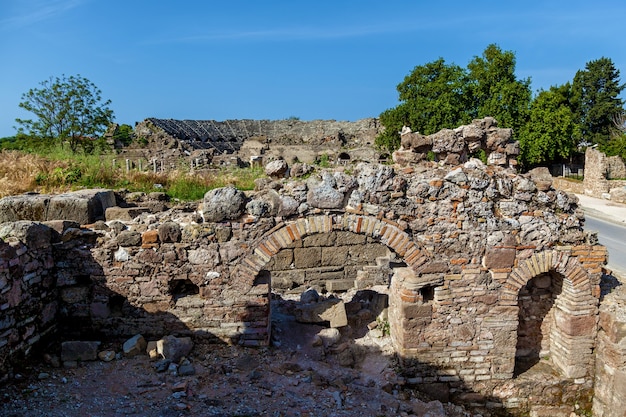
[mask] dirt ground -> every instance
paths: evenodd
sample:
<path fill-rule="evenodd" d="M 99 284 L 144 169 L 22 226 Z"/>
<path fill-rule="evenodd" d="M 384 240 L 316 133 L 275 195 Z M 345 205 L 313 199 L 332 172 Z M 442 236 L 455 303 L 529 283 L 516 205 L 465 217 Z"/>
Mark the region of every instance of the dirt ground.
<path fill-rule="evenodd" d="M 364 335 L 353 333 L 329 347 L 314 342 L 315 336 L 323 326 L 299 323 L 284 311 L 273 314 L 274 342 L 273 347 L 255 348 L 197 343 L 188 359 L 193 366 L 194 375 L 182 376 L 173 367 L 159 373 L 155 367 L 158 362 L 145 355 L 128 358 L 120 356 L 109 362 L 98 361 L 81 363 L 77 368 L 54 367 L 39 360 L 20 370 L 14 379 L 0 387 L 0 415 L 8 417 L 27 416 L 90 416 L 94 417 L 141 416 L 350 416 L 472 416 L 461 407 L 420 398 L 404 387 L 402 380 L 394 371 L 394 363 L 389 337 L 384 337 L 380 329 L 367 330 Z M 120 343 L 107 345 L 120 353 Z"/>

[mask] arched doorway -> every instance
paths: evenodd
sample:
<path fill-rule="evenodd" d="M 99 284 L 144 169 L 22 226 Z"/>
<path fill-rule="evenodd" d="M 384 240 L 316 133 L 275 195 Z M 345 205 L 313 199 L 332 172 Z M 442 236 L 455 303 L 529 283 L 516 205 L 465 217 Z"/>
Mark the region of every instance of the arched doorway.
<path fill-rule="evenodd" d="M 583 267 L 578 258 L 572 256 L 571 249 L 537 252 L 529 258 L 519 262 L 517 266 L 508 276 L 503 293 L 505 300 L 516 306 L 515 313 L 515 337 L 508 349 L 516 353 L 510 365 L 515 365 L 514 375 L 519 375 L 543 358 L 552 366 L 553 370 L 564 377 L 573 379 L 587 377 L 593 373 L 594 363 L 594 343 L 597 332 L 599 289 L 595 275 L 591 274 Z"/>
<path fill-rule="evenodd" d="M 517 376 L 527 371 L 535 365 L 543 358 L 549 358 L 551 349 L 551 336 L 552 330 L 555 325 L 555 301 L 562 291 L 563 279 L 560 274 L 553 272 L 549 272 L 538 275 L 530 280 L 520 289 L 518 299 L 518 323 L 514 375 Z"/>

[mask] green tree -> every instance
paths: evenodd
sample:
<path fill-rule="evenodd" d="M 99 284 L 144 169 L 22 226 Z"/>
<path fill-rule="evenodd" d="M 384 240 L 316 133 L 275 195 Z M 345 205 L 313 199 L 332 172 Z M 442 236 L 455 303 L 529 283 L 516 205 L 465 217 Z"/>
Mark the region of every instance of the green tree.
<path fill-rule="evenodd" d="M 520 160 L 524 166 L 528 167 L 554 161 L 567 159 L 577 147 L 577 139 L 580 135 L 580 129 L 575 115 L 571 107 L 571 85 L 567 82 L 564 86 L 552 86 L 548 91 L 541 91 L 533 101 L 530 108 L 530 116 L 528 121 L 520 130 L 518 136 L 520 143 Z"/>
<path fill-rule="evenodd" d="M 101 92 L 93 83 L 79 75 L 68 77 L 64 76 L 52 78 L 40 83 L 41 88 L 30 89 L 27 93 L 23 94 L 19 106 L 35 115 L 35 119 L 15 119 L 21 125 L 20 132 L 26 129 L 30 135 L 48 139 L 63 141 L 67 140 L 72 151 L 77 151 L 78 147 L 84 143 L 84 150 L 92 146 L 91 139 L 102 134 L 114 118 L 113 112 L 108 108 L 110 100 L 102 101 Z"/>
<path fill-rule="evenodd" d="M 626 85 L 620 83 L 620 74 L 610 59 L 604 57 L 587 63 L 584 70 L 579 70 L 575 75 L 572 86 L 573 92 L 573 104 L 576 114 L 580 121 L 582 140 L 583 144 L 598 144 L 601 150 L 607 146 L 613 130 L 615 126 L 614 121 L 623 111 L 624 101 L 618 97 Z"/>
<path fill-rule="evenodd" d="M 126 124 L 122 124 L 117 126 L 113 134 L 114 141 L 118 141 L 125 146 L 127 146 L 131 144 L 133 140 L 134 136 L 133 129 L 130 125 Z"/>
<path fill-rule="evenodd" d="M 496 45 L 492 44 L 487 47 L 481 57 L 475 57 L 468 65 L 467 70 L 455 65 L 448 65 L 442 58 L 427 64 L 416 67 L 397 87 L 400 103 L 397 107 L 387 110 L 380 115 L 381 124 L 385 127 L 385 131 L 377 138 L 376 144 L 391 151 L 398 148 L 400 143 L 399 132 L 404 124 L 424 134 L 431 134 L 443 128 L 453 128 L 469 122 L 474 118 L 489 116 L 495 117 L 501 127 L 510 127 L 516 131 L 526 123 L 531 100 L 530 79 L 518 80 L 515 75 L 515 54 L 509 50 L 504 52 Z"/>
<path fill-rule="evenodd" d="M 464 69 L 454 64 L 447 65 L 442 57 L 437 60 L 414 68 L 397 87 L 400 103 L 397 107 L 387 110 L 380 115 L 381 122 L 386 129 L 377 139 L 377 144 L 392 151 L 398 148 L 400 143 L 399 131 L 405 125 L 424 134 L 431 134 L 443 128 L 452 128 L 464 123 L 470 119 L 467 109 L 467 98 L 466 89 L 468 82 L 466 73 Z"/>
<path fill-rule="evenodd" d="M 472 98 L 471 110 L 474 118 L 480 118 L 488 116 L 494 117 L 498 122 L 499 126 L 512 128 L 516 132 L 526 123 L 532 96 L 530 85 L 530 78 L 519 80 L 515 76 L 516 61 L 515 54 L 511 51 L 502 51 L 496 44 L 490 44 L 485 50 L 481 57 L 475 57 L 468 65 L 470 85 L 468 89 Z"/>

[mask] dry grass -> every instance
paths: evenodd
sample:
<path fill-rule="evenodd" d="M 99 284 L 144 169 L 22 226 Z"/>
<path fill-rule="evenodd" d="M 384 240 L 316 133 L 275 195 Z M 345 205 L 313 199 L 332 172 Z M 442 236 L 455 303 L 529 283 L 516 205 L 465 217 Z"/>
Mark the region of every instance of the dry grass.
<path fill-rule="evenodd" d="M 33 154 L 29 154 L 16 151 L 0 151 L 0 197 L 19 194 L 30 191 L 44 191 L 48 192 L 56 190 L 43 190 L 37 183 L 37 178 L 43 173 L 51 173 L 57 168 L 65 168 L 66 164 L 60 161 L 51 161 L 41 156 Z"/>
<path fill-rule="evenodd" d="M 199 200 L 210 189 L 231 184 L 240 189 L 249 190 L 254 188 L 254 180 L 264 174 L 262 169 L 252 168 L 231 168 L 201 172 L 190 174 L 183 171 L 173 171 L 166 173 L 140 172 L 136 171 L 126 172 L 121 168 L 112 168 L 111 156 L 82 156 L 70 155 L 66 160 L 53 153 L 43 155 L 3 150 L 0 154 L 0 197 L 33 191 L 43 193 L 57 193 L 79 188 L 94 188 L 99 187 L 115 189 L 125 188 L 131 191 L 165 191 L 170 197 L 182 200 Z"/>

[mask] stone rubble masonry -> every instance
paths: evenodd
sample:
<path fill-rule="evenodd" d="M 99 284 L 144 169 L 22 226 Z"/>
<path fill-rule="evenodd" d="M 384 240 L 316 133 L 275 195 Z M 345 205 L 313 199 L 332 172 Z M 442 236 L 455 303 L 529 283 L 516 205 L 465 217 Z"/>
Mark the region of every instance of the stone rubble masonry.
<path fill-rule="evenodd" d="M 148 341 L 168 335 L 187 336 L 250 346 L 268 345 L 270 332 L 270 299 L 274 284 L 288 280 L 304 288 L 312 284 L 334 289 L 352 281 L 356 289 L 382 284 L 389 286 L 389 326 L 394 346 L 410 380 L 426 384 L 438 383 L 460 396 L 474 392 L 519 408 L 528 405 L 528 397 L 514 396 L 502 386 L 514 376 L 517 357 L 526 353 L 518 347 L 518 340 L 534 348 L 541 359 L 550 361 L 566 383 L 581 391 L 591 387 L 598 362 L 616 350 L 595 348 L 612 334 L 605 328 L 598 339 L 600 280 L 607 255 L 604 247 L 588 244 L 576 197 L 555 189 L 538 173 L 521 175 L 509 168 L 472 159 L 459 165 L 423 161 L 399 167 L 363 163 L 352 166 L 352 172 L 328 170 L 305 178 L 284 178 L 266 183 L 267 188 L 245 193 L 248 204 L 272 189 L 278 204 L 287 199 L 295 201 L 299 210 L 280 217 L 277 212 L 243 212 L 240 217 L 212 222 L 202 221 L 202 206 L 194 213 L 184 208 L 138 215 L 131 221 L 109 220 L 106 227 L 69 222 L 55 223 L 53 228 L 35 221 L 0 224 L 0 369 L 6 373 L 15 357 L 29 352 L 33 343 L 47 336 L 59 335 L 67 339 L 84 340 L 85 334 L 127 338 L 141 333 Z M 308 191 L 323 182 L 341 196 L 341 207 L 323 209 L 308 203 Z M 485 141 L 502 144 L 508 134 L 493 127 Z M 544 311 L 529 301 L 533 291 L 542 296 Z M 523 323 L 536 326 L 536 332 L 520 331 Z M 437 146 L 448 150 L 444 134 Z M 621 351 L 614 354 L 614 362 L 621 360 Z"/>

